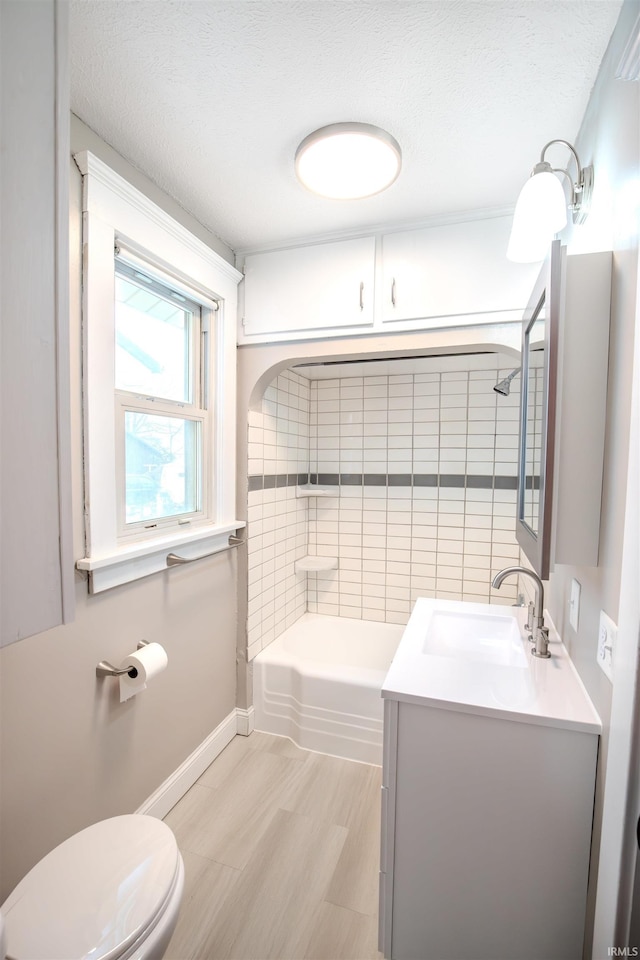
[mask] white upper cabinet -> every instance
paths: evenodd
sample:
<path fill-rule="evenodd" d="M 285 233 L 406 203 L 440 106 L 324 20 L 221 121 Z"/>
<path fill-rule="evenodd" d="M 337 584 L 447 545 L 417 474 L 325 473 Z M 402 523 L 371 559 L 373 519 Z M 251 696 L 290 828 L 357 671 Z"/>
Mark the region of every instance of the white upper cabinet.
<path fill-rule="evenodd" d="M 285 250 L 251 253 L 244 262 L 245 281 L 241 286 L 238 343 L 243 344 L 326 337 L 352 336 L 515 321 L 519 322 L 538 272 L 538 265 L 510 263 L 505 257 L 512 218 L 498 217 L 374 235 L 362 238 L 310 244 Z"/>
<path fill-rule="evenodd" d="M 380 294 L 382 321 L 386 323 L 458 316 L 462 323 L 468 315 L 520 312 L 526 305 L 528 290 L 535 279 L 537 266 L 513 264 L 505 258 L 511 223 L 511 217 L 499 217 L 388 234 L 382 237 L 382 281 Z"/>
<path fill-rule="evenodd" d="M 308 331 L 369 326 L 373 323 L 375 238 L 370 237 L 318 244 L 281 251 L 261 253 L 247 256 L 245 261 L 244 306 L 241 310 L 241 341 L 264 340 L 266 335 L 281 333 L 302 336 Z"/>

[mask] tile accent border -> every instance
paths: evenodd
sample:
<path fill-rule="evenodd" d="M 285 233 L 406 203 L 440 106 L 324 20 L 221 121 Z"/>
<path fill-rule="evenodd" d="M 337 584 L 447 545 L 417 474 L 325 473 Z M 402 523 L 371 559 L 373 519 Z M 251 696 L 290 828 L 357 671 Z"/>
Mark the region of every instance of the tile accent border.
<path fill-rule="evenodd" d="M 249 491 L 287 487 L 309 483 L 314 484 L 338 486 L 424 487 L 517 490 L 517 477 L 501 475 L 427 474 L 361 473 L 354 474 L 348 473 L 300 473 L 298 474 L 275 474 L 252 476 L 248 477 L 248 487 Z"/>

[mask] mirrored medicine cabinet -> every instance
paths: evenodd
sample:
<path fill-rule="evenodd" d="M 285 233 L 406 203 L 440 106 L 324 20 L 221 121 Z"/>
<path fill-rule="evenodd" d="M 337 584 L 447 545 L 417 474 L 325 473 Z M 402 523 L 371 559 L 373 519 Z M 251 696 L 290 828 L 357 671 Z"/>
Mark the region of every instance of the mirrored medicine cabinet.
<path fill-rule="evenodd" d="M 519 545 L 540 577 L 547 580 L 554 564 L 597 565 L 605 435 L 611 277 L 611 252 L 567 256 L 559 241 L 554 241 L 535 285 L 523 317 L 516 534 Z"/>
<path fill-rule="evenodd" d="M 533 290 L 523 318 L 517 506 L 517 540 L 537 573 L 543 580 L 549 576 L 552 517 L 553 473 L 554 469 L 559 309 L 561 269 L 564 252 L 559 241 L 554 241 Z"/>

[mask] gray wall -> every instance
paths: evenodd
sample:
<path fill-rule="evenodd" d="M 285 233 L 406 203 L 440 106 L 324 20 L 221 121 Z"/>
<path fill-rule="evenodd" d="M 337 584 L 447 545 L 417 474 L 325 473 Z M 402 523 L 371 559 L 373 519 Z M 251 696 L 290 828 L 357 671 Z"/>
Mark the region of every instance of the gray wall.
<path fill-rule="evenodd" d="M 71 623 L 7 646 L 1 653 L 2 699 L 2 758 L 0 840 L 2 860 L 1 901 L 32 865 L 63 839 L 98 819 L 135 811 L 235 707 L 235 664 L 237 551 L 229 551 L 184 569 L 174 569 L 90 598 L 85 580 L 76 574 L 76 620 Z M 71 160 L 71 336 L 73 495 L 74 559 L 84 556 L 81 410 L 80 247 L 81 177 Z M 143 693 L 120 705 L 116 680 L 96 680 L 95 667 L 102 658 L 118 663 L 143 638 L 164 645 L 170 665 Z M 195 222 L 120 158 L 113 167 L 192 230 Z M 72 153 L 89 148 L 110 163 L 115 154 L 74 118 L 72 129 Z M 231 261 L 231 253 L 199 227 L 198 236 Z"/>
<path fill-rule="evenodd" d="M 590 901 L 593 906 L 605 784 L 605 772 L 608 752 L 612 685 L 596 663 L 600 609 L 618 623 L 619 611 L 630 420 L 638 270 L 637 197 L 634 203 L 628 187 L 637 181 L 640 164 L 640 110 L 639 83 L 618 81 L 613 76 L 640 7 L 639 3 L 626 1 L 603 62 L 575 145 L 583 165 L 594 163 L 595 185 L 592 211 L 585 225 L 567 232 L 569 254 L 610 249 L 614 251 L 604 476 L 600 532 L 600 550 L 598 567 L 557 566 L 549 580 L 548 607 L 587 689 L 602 718 L 604 728 L 600 752 L 594 828 L 594 856 L 591 873 Z M 568 604 L 571 581 L 575 577 L 582 586 L 578 632 L 570 627 Z"/>

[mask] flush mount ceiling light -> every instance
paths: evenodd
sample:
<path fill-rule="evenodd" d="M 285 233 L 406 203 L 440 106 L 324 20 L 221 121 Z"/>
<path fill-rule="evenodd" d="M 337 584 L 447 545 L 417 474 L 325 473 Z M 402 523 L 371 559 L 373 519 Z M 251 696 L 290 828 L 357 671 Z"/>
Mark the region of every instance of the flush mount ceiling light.
<path fill-rule="evenodd" d="M 533 262 L 544 259 L 553 237 L 567 225 L 567 207 L 571 208 L 574 224 L 584 223 L 589 211 L 593 186 L 593 166 L 582 168 L 575 148 L 567 140 L 555 139 L 546 144 L 541 153 L 540 161 L 534 167 L 530 177 L 523 187 L 517 202 L 507 254 L 508 259 L 517 262 Z M 575 181 L 566 169 L 553 167 L 545 158 L 546 150 L 554 144 L 563 144 L 570 151 L 577 169 Z M 568 180 L 570 185 L 570 200 L 568 204 L 563 185 L 555 174 L 560 174 Z"/>
<path fill-rule="evenodd" d="M 296 151 L 295 160 L 296 174 L 303 185 L 312 192 L 333 199 L 359 199 L 375 195 L 390 186 L 398 177 L 401 167 L 401 150 L 396 140 L 383 130 L 370 124 L 355 122 L 343 122 L 328 125 L 316 130 L 304 139 Z"/>

